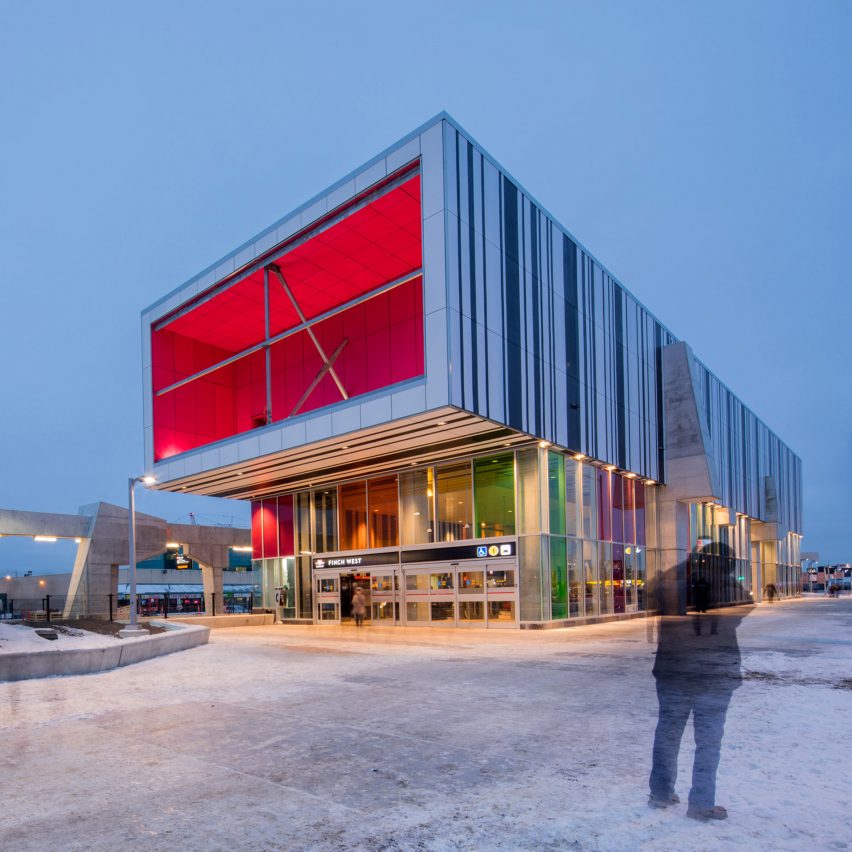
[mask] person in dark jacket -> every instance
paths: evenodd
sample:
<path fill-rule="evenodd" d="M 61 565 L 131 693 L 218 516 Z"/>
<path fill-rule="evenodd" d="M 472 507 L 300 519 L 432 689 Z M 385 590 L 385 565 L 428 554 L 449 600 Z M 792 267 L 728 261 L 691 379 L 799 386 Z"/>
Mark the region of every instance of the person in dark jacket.
<path fill-rule="evenodd" d="M 728 811 L 715 803 L 717 773 L 727 710 L 733 693 L 742 683 L 741 657 L 736 635 L 739 624 L 754 607 L 747 605 L 716 610 L 710 616 L 663 616 L 660 620 L 657 652 L 653 669 L 659 705 L 659 714 L 653 746 L 653 766 L 649 781 L 651 807 L 664 808 L 680 801 L 675 792 L 679 748 L 688 719 L 692 713 L 696 746 L 687 816 L 698 820 L 725 819 Z M 735 560 L 729 547 L 722 543 L 710 543 L 697 558 L 699 572 L 706 578 L 714 577 L 718 580 L 708 586 L 720 600 L 707 600 L 708 606 L 746 599 L 734 575 Z M 713 621 L 709 630 L 701 629 L 700 620 Z"/>

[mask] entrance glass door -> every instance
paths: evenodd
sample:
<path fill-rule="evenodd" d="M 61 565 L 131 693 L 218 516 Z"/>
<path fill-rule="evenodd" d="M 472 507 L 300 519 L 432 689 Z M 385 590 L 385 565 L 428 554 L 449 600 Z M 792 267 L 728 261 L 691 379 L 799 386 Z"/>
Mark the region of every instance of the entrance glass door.
<path fill-rule="evenodd" d="M 472 562 L 467 564 L 443 563 L 406 567 L 404 572 L 403 607 L 405 625 L 416 625 L 471 627 L 517 627 L 517 565 L 513 559 L 488 562 Z"/>
<path fill-rule="evenodd" d="M 315 598 L 315 622 L 323 624 L 340 623 L 341 613 L 340 578 L 339 572 L 315 572 L 314 578 Z"/>

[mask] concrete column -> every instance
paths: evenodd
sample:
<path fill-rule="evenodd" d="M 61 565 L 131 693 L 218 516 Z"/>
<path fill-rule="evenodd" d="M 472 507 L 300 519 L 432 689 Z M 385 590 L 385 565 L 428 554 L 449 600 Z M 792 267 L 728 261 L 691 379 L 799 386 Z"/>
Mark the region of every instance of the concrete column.
<path fill-rule="evenodd" d="M 658 554 L 658 572 L 657 577 L 659 601 L 662 613 L 669 615 L 682 615 L 686 613 L 686 570 L 689 551 L 689 518 L 688 503 L 662 498 L 658 504 L 658 527 L 659 531 Z"/>
<path fill-rule="evenodd" d="M 224 614 L 223 581 L 223 568 L 213 566 L 199 562 L 202 571 L 202 575 L 205 604 L 205 613 L 210 616 L 213 611 L 213 594 L 215 594 L 215 605 L 216 615 Z"/>

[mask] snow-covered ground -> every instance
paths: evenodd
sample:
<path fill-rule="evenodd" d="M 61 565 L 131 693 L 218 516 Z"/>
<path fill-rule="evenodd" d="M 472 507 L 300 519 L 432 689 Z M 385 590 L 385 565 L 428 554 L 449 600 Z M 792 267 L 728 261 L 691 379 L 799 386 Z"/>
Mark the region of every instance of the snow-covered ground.
<path fill-rule="evenodd" d="M 0 777 L 3 783 L 3 846 L 12 849 L 110 850 L 132 844 L 149 850 L 400 849 L 812 850 L 852 847 L 848 782 L 852 748 L 852 600 L 813 599 L 758 607 L 739 627 L 746 680 L 731 702 L 718 777 L 718 802 L 729 809 L 728 821 L 704 824 L 685 818 L 685 804 L 662 812 L 647 809 L 647 781 L 657 709 L 653 676 L 653 634 L 642 621 L 557 631 L 515 633 L 273 626 L 213 631 L 210 645 L 102 674 L 0 684 Z M 681 750 L 678 792 L 686 800 L 693 748 L 689 727 Z"/>
<path fill-rule="evenodd" d="M 58 636 L 57 640 L 48 640 L 37 635 L 34 628 L 22 625 L 7 624 L 0 622 L 0 653 L 40 652 L 82 648 L 101 647 L 114 644 L 121 640 L 114 636 L 95 633 L 75 628 L 65 628 L 63 632 L 57 631 Z M 46 624 L 42 627 L 52 627 Z"/>

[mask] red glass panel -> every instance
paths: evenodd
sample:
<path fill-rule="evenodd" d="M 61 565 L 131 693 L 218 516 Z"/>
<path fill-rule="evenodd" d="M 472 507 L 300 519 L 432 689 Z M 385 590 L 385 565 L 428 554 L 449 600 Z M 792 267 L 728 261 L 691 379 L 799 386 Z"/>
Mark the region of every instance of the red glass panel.
<path fill-rule="evenodd" d="M 612 541 L 612 521 L 611 517 L 612 501 L 611 485 L 612 475 L 609 471 L 600 469 L 597 471 L 598 481 L 598 520 L 599 530 L 598 532 L 600 541 Z"/>
<path fill-rule="evenodd" d="M 261 501 L 253 501 L 251 504 L 251 523 L 252 553 L 253 559 L 258 559 L 262 558 L 262 505 Z"/>
<path fill-rule="evenodd" d="M 342 342 L 346 341 L 332 365 L 350 398 L 424 374 L 424 360 L 422 301 L 422 279 L 417 279 L 389 290 L 313 326 L 313 331 L 325 355 L 330 359 Z M 301 331 L 277 343 L 271 348 L 272 380 L 272 420 L 277 421 L 293 415 L 295 407 L 320 373 L 325 363 L 307 331 Z M 330 372 L 326 373 L 295 413 L 302 413 L 341 401 L 343 397 Z"/>
<path fill-rule="evenodd" d="M 341 485 L 339 491 L 339 512 L 340 546 L 341 550 L 360 550 L 367 547 L 367 513 L 366 490 L 365 482 L 361 481 Z"/>
<path fill-rule="evenodd" d="M 397 476 L 368 480 L 368 498 L 370 537 L 370 547 L 374 548 L 395 546 L 399 543 L 398 530 L 398 519 L 399 505 Z"/>
<path fill-rule="evenodd" d="M 262 513 L 263 523 L 262 540 L 263 558 L 278 557 L 278 525 L 277 502 L 276 498 L 262 500 Z"/>
<path fill-rule="evenodd" d="M 623 491 L 624 495 L 623 506 L 624 542 L 630 544 L 636 544 L 635 518 L 634 514 L 635 502 L 635 490 L 642 487 L 636 483 L 635 479 L 625 479 L 623 483 Z"/>
<path fill-rule="evenodd" d="M 278 496 L 278 555 L 286 557 L 287 556 L 294 556 L 293 495 Z"/>
<path fill-rule="evenodd" d="M 623 487 L 624 479 L 617 474 L 613 474 L 610 479 L 611 491 L 612 513 L 612 540 L 616 542 L 625 542 L 624 535 L 623 510 Z"/>
<path fill-rule="evenodd" d="M 294 297 L 307 318 L 311 318 L 417 269 L 422 265 L 420 178 L 416 176 L 288 252 L 276 261 Z M 275 276 L 270 275 L 270 328 L 273 335 L 299 324 L 298 318 L 289 298 Z"/>
<path fill-rule="evenodd" d="M 643 547 L 646 545 L 645 510 L 646 496 L 646 485 L 637 482 L 635 489 L 634 496 L 635 510 L 636 544 Z"/>
<path fill-rule="evenodd" d="M 233 285 L 162 327 L 152 332 L 152 362 L 154 391 L 158 390 L 236 354 L 264 340 L 264 318 L 262 272 L 258 272 Z"/>
<path fill-rule="evenodd" d="M 248 356 L 159 396 L 155 395 L 153 401 L 155 460 L 159 461 L 182 452 L 247 431 L 265 424 L 266 390 L 265 385 L 265 360 L 263 352 L 255 352 Z"/>

